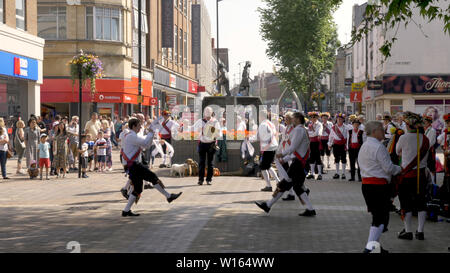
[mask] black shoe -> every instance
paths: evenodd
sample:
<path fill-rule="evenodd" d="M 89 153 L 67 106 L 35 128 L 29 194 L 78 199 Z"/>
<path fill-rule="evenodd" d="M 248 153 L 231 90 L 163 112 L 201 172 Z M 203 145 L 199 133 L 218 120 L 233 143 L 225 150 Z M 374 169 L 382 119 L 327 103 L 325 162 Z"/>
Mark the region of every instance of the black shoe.
<path fill-rule="evenodd" d="M 212 181 L 206 181 L 207 185 L 211 185 Z"/>
<path fill-rule="evenodd" d="M 125 189 L 121 189 L 120 191 L 123 197 L 127 200 L 129 199 L 128 191 Z"/>
<path fill-rule="evenodd" d="M 162 164 L 158 167 L 161 168 L 166 168 L 166 165 L 164 164 Z"/>
<path fill-rule="evenodd" d="M 343 173 L 341 178 L 345 180 L 346 178 L 345 173 L 344 175 Z"/>
<path fill-rule="evenodd" d="M 402 231 L 398 233 L 398 238 L 400 239 L 409 240 L 413 240 L 413 233 L 411 232 L 406 232 L 404 228 Z"/>
<path fill-rule="evenodd" d="M 370 251 L 372 250 L 370 250 L 366 248 L 364 248 L 363 253 L 367 254 L 372 252 Z"/>
<path fill-rule="evenodd" d="M 316 180 L 322 180 L 322 175 L 319 174 Z"/>
<path fill-rule="evenodd" d="M 179 197 L 182 193 L 181 191 L 180 193 L 176 194 L 171 194 L 169 198 L 167 198 L 167 201 L 170 203 Z"/>
<path fill-rule="evenodd" d="M 256 205 L 267 213 L 269 213 L 270 209 L 267 205 L 267 203 L 265 202 L 261 203 L 255 202 Z"/>
<path fill-rule="evenodd" d="M 310 174 L 305 178 L 310 179 L 314 179 L 314 175 L 312 174 Z"/>
<path fill-rule="evenodd" d="M 198 185 L 201 185 L 199 186 L 203 185 L 203 181 L 198 181 Z"/>
<path fill-rule="evenodd" d="M 348 180 L 349 181 L 352 182 L 350 181 L 355 181 L 355 178 L 353 177 Z"/>
<path fill-rule="evenodd" d="M 339 179 L 340 178 L 339 174 L 336 173 L 333 177 L 333 179 Z"/>
<path fill-rule="evenodd" d="M 295 200 L 295 196 L 293 195 L 288 194 L 286 198 L 282 198 L 283 201 L 291 201 Z"/>
<path fill-rule="evenodd" d="M 144 184 L 144 189 L 152 189 L 155 188 L 151 185 L 150 184 L 146 184 L 145 186 Z"/>
<path fill-rule="evenodd" d="M 424 232 L 420 232 L 416 231 L 415 234 L 415 238 L 418 240 L 424 240 Z"/>
<path fill-rule="evenodd" d="M 98 168 L 96 167 L 95 166 L 94 171 L 98 171 Z"/>
<path fill-rule="evenodd" d="M 385 249 L 383 249 L 380 245 L 380 252 L 381 254 L 385 254 L 389 253 L 389 251 Z"/>
<path fill-rule="evenodd" d="M 261 189 L 261 191 L 268 192 L 272 192 L 272 187 L 268 187 L 266 186 L 265 188 Z"/>
<path fill-rule="evenodd" d="M 316 214 L 315 210 L 304 210 L 306 211 L 298 215 L 301 216 L 307 216 L 305 217 L 315 216 Z"/>
<path fill-rule="evenodd" d="M 3 179 L 11 179 L 8 177 L 3 177 Z"/>
<path fill-rule="evenodd" d="M 122 210 L 122 215 L 123 217 L 130 216 L 137 217 L 135 216 L 140 216 L 140 214 L 136 214 L 132 213 L 131 209 L 130 211 L 127 212 L 123 211 Z"/>

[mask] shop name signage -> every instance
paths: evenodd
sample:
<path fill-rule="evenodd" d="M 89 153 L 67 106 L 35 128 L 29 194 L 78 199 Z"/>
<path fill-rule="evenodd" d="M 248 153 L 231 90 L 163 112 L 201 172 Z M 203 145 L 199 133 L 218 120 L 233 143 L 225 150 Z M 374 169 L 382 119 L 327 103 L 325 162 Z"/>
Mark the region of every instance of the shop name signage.
<path fill-rule="evenodd" d="M 441 78 L 433 78 L 432 80 L 427 82 L 425 85 L 425 89 L 429 91 L 435 89 L 450 89 L 450 81 L 445 81 Z"/>
<path fill-rule="evenodd" d="M 394 76 L 384 76 L 383 81 L 383 93 L 388 94 L 435 94 L 450 93 L 450 75 L 439 76 L 437 75 L 428 75 L 398 76 L 392 75 Z"/>
<path fill-rule="evenodd" d="M 1 51 L 0 52 L 0 75 L 4 75 L 14 77 L 26 79 L 37 81 L 38 79 L 38 61 L 34 59 L 21 56 Z"/>
<path fill-rule="evenodd" d="M 105 100 L 119 100 L 122 98 L 118 96 L 109 96 L 99 95 L 99 100 L 103 101 L 103 100 L 107 99 Z M 130 99 L 131 101 L 131 98 Z"/>

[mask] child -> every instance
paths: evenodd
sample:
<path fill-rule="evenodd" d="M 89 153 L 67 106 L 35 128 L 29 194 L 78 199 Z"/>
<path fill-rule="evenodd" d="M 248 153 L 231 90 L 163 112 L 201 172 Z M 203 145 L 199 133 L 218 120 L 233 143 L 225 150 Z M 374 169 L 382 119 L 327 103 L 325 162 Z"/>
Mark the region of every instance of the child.
<path fill-rule="evenodd" d="M 36 178 L 39 174 L 39 170 L 38 168 L 35 160 L 32 160 L 30 163 L 30 168 L 28 169 L 28 173 L 30 177 L 30 179 L 32 179 Z"/>
<path fill-rule="evenodd" d="M 82 178 L 88 178 L 88 176 L 86 174 L 87 163 L 89 155 L 89 151 L 88 153 L 89 147 L 89 143 L 86 141 L 87 137 L 86 135 L 82 135 L 81 140 L 82 146 L 81 150 L 78 150 L 78 151 L 81 155 L 81 162 L 82 174 Z"/>
<path fill-rule="evenodd" d="M 40 142 L 38 146 L 38 150 L 37 154 L 39 155 L 40 178 L 40 180 L 43 180 L 43 168 L 45 165 L 46 171 L 46 180 L 49 180 L 48 176 L 49 172 L 50 162 L 50 145 L 47 141 L 47 137 L 48 138 L 46 134 L 42 134 L 40 138 Z"/>
<path fill-rule="evenodd" d="M 89 172 L 93 171 L 92 170 L 92 161 L 94 161 L 95 163 L 94 156 L 94 141 L 92 141 L 92 137 L 91 134 L 87 134 L 86 137 L 86 142 L 88 145 L 88 154 Z"/>
<path fill-rule="evenodd" d="M 104 172 L 106 168 L 106 156 L 107 142 L 103 137 L 104 134 L 101 130 L 98 134 L 98 138 L 93 147 L 97 149 L 97 160 L 99 164 L 98 172 Z"/>

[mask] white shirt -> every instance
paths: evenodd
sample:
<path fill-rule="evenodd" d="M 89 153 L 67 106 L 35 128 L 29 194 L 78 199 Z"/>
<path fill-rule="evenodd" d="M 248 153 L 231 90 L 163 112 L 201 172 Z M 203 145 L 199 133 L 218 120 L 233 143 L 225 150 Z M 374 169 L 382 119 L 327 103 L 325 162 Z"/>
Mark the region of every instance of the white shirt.
<path fill-rule="evenodd" d="M 425 134 L 429 140 L 430 144 L 430 147 L 433 147 L 435 145 L 436 141 L 436 130 L 431 126 L 430 126 L 425 130 Z"/>
<path fill-rule="evenodd" d="M 342 139 L 335 133 L 333 129 L 330 132 L 329 143 L 328 141 L 328 146 L 332 146 L 333 145 L 335 140 L 337 140 L 338 141 Z M 340 127 L 336 123 L 336 128 L 341 132 L 345 139 L 348 139 L 348 126 L 344 124 Z"/>
<path fill-rule="evenodd" d="M 279 152 L 277 153 L 281 153 L 286 150 L 289 145 L 290 141 L 290 136 L 294 128 L 293 125 L 288 125 L 285 129 L 281 136 L 280 144 L 277 151 Z"/>
<path fill-rule="evenodd" d="M 160 117 L 160 118 L 155 120 L 150 127 L 155 131 L 157 128 L 162 135 L 172 134 L 176 133 L 179 126 L 178 125 L 176 122 L 170 119 L 167 121 L 166 126 L 170 131 L 169 133 L 166 129 L 165 129 L 163 125 L 165 121 L 164 122 L 164 117 Z"/>
<path fill-rule="evenodd" d="M 328 135 L 332 133 L 331 132 L 333 124 L 333 123 L 329 121 L 327 121 L 325 125 L 325 123 L 321 123 L 322 125 L 322 132 L 321 136 L 324 137 L 330 136 Z M 325 132 L 327 127 L 330 133 Z"/>
<path fill-rule="evenodd" d="M 123 152 L 126 156 L 128 159 L 132 159 L 141 148 L 145 148 L 150 146 L 153 140 L 153 134 L 151 133 L 147 134 L 147 136 L 142 136 L 138 135 L 135 131 L 131 130 L 130 130 L 129 134 L 127 134 L 124 138 L 122 145 Z M 138 157 L 134 160 L 137 162 L 141 162 L 141 152 Z M 126 162 L 124 158 L 122 162 Z"/>
<path fill-rule="evenodd" d="M 203 143 L 210 143 L 215 142 L 217 138 L 218 138 L 222 135 L 220 123 L 214 118 L 211 118 L 210 120 L 206 122 L 202 119 L 197 120 L 195 124 L 194 125 L 194 132 L 198 133 L 200 136 L 200 141 Z"/>
<path fill-rule="evenodd" d="M 307 131 L 305 127 L 301 125 L 297 125 L 292 131 L 290 135 L 291 145 L 287 146 L 282 153 L 283 159 L 283 161 L 288 162 L 296 157 L 294 153 L 295 152 L 296 152 L 303 158 L 305 157 L 310 145 L 310 143 Z"/>
<path fill-rule="evenodd" d="M 411 163 L 413 159 L 417 156 L 417 133 L 412 133 L 407 132 L 399 138 L 396 148 L 396 154 L 402 157 L 402 161 L 401 166 L 404 168 Z M 427 167 L 427 160 L 428 154 L 420 161 L 420 167 L 423 168 Z M 424 135 L 420 134 L 420 147 L 422 147 L 423 140 L 423 136 Z M 417 166 L 413 168 L 414 170 Z"/>
<path fill-rule="evenodd" d="M 312 123 L 308 126 L 308 133 L 309 137 L 317 137 L 322 135 L 323 127 L 321 123 L 317 121 L 314 123 L 310 122 Z"/>
<path fill-rule="evenodd" d="M 390 139 L 392 136 L 391 132 L 391 128 L 395 126 L 392 125 L 392 122 L 391 122 L 387 125 L 387 129 L 385 134 L 385 138 L 386 138 Z M 405 129 L 404 131 L 406 131 Z"/>
<path fill-rule="evenodd" d="M 7 129 L 5 128 L 3 128 L 3 133 L 0 137 L 0 140 L 7 140 L 8 138 Z M 0 145 L 0 150 L 3 151 L 8 151 L 8 143 L 4 143 L 6 144 Z"/>
<path fill-rule="evenodd" d="M 264 152 L 265 151 L 276 151 L 278 147 L 278 142 L 276 137 L 277 131 L 273 123 L 267 119 L 263 121 L 262 121 L 258 129 L 258 138 L 260 141 L 260 150 Z"/>
<path fill-rule="evenodd" d="M 81 150 L 85 150 L 86 151 L 82 153 L 83 158 L 84 157 L 88 157 L 89 156 L 88 151 L 88 145 L 89 147 L 88 143 L 83 143 L 81 149 Z"/>
<path fill-rule="evenodd" d="M 352 131 L 352 135 L 351 139 L 348 139 L 348 145 L 349 147 L 351 143 L 358 143 L 358 135 L 360 131 L 363 131 L 361 130 L 360 129 L 359 127 L 357 132 L 354 131 L 354 128 L 353 128 L 350 130 L 348 131 Z"/>
<path fill-rule="evenodd" d="M 442 147 L 443 148 L 445 144 L 444 140 L 445 136 L 445 129 L 443 129 L 443 131 L 439 137 L 437 139 L 438 145 L 439 143 Z M 450 133 L 448 133 L 447 136 L 447 141 L 449 141 L 450 139 Z"/>
<path fill-rule="evenodd" d="M 367 141 L 363 144 L 360 150 L 358 157 L 358 162 L 360 167 L 361 173 L 362 178 L 383 178 L 390 182 L 391 176 L 396 175 L 401 172 L 401 167 L 393 164 L 391 160 L 388 152 L 386 148 L 380 141 L 375 138 L 371 137 L 367 137 Z"/>

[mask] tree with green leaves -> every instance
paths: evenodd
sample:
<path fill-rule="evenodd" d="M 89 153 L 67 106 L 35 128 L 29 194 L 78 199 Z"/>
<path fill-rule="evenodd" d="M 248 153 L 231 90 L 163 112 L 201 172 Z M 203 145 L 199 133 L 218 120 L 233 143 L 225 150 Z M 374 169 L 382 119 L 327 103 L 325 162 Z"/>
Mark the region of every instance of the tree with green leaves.
<path fill-rule="evenodd" d="M 413 18 L 413 13 L 414 9 L 418 9 L 422 17 L 430 22 L 434 20 L 440 20 L 443 24 L 443 32 L 450 35 L 450 0 L 369 0 L 366 10 L 364 20 L 359 29 L 353 29 L 352 34 L 352 42 L 353 44 L 362 39 L 364 35 L 372 31 L 375 27 L 382 26 L 386 29 L 393 29 L 403 24 L 405 27 L 412 23 L 417 24 Z M 397 39 L 396 35 L 392 35 L 394 36 L 386 40 L 380 50 L 385 57 L 386 58 L 391 57 L 390 53 L 393 45 Z M 448 3 L 447 5 L 439 5 L 443 2 Z"/>
<path fill-rule="evenodd" d="M 330 72 L 334 65 L 336 50 L 340 45 L 337 33 L 337 28 L 333 20 L 333 14 L 341 2 L 340 0 L 264 0 L 266 7 L 259 9 L 261 17 L 261 30 L 262 37 L 268 44 L 267 55 L 276 63 L 277 69 L 276 73 L 282 81 L 284 86 L 297 92 L 302 100 L 307 103 L 308 108 L 312 106 L 311 93 L 318 89 L 319 83 L 324 73 Z"/>

